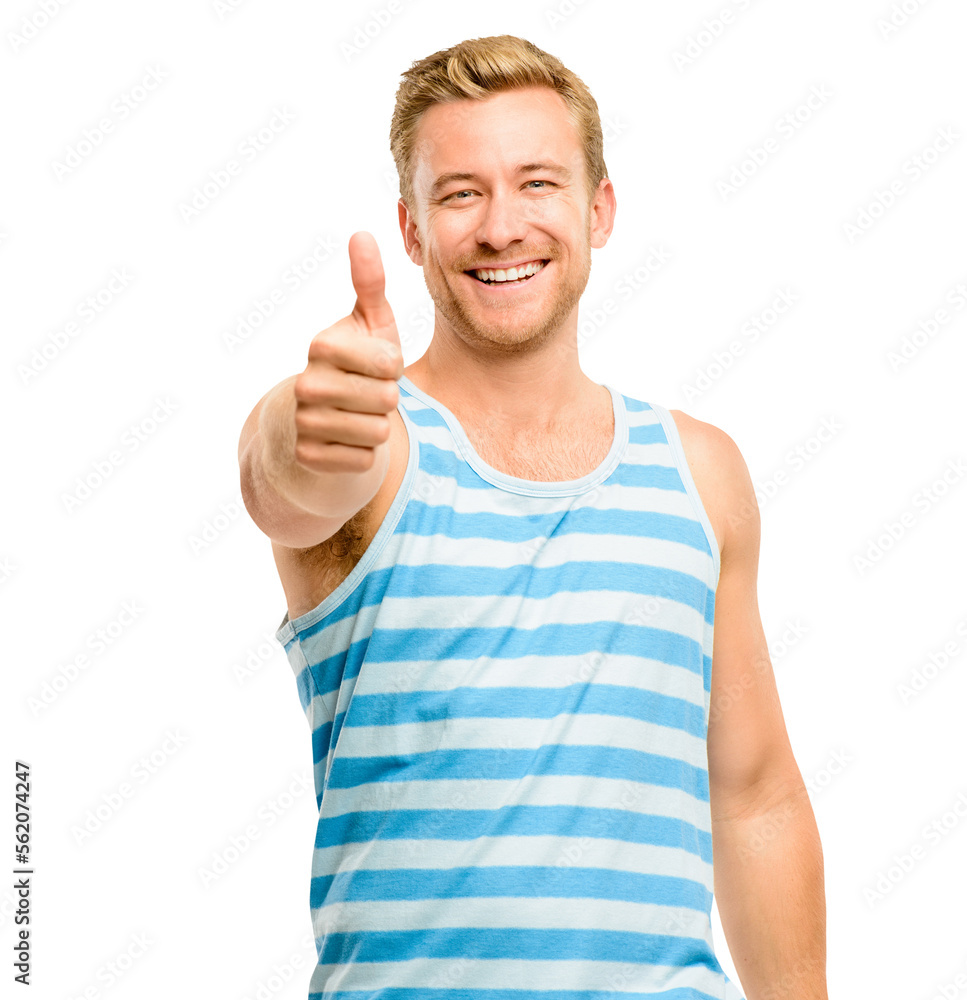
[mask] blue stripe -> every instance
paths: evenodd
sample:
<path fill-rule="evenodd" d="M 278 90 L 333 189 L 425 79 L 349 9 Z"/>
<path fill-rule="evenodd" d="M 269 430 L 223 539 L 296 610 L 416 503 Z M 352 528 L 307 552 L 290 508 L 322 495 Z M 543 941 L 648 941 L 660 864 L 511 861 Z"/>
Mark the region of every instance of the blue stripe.
<path fill-rule="evenodd" d="M 325 936 L 320 962 L 324 964 L 405 961 L 410 958 L 443 959 L 460 957 L 478 960 L 507 958 L 516 960 L 567 961 L 575 960 L 666 965 L 687 965 L 705 964 L 709 956 L 706 941 L 699 939 L 625 931 L 591 930 L 564 928 L 535 929 L 510 927 L 487 927 L 468 935 L 464 928 L 431 928 L 418 930 L 370 931 L 364 933 L 330 933 Z"/>
<path fill-rule="evenodd" d="M 312 877 L 309 908 L 317 909 L 324 905 L 344 902 L 422 900 L 474 897 L 495 898 L 565 898 L 615 900 L 644 904 L 680 906 L 704 912 L 711 904 L 711 894 L 699 882 L 679 877 L 592 867 L 514 866 L 500 865 L 438 869 L 425 868 L 364 869 Z"/>
<path fill-rule="evenodd" d="M 712 864 L 712 836 L 678 818 L 634 812 L 626 809 L 560 805 L 512 805 L 494 809 L 414 809 L 366 810 L 322 818 L 318 824 L 315 847 L 321 849 L 341 844 L 383 839 L 445 839 L 470 840 L 478 837 L 531 836 L 589 837 L 685 849 Z"/>
<path fill-rule="evenodd" d="M 701 523 L 694 518 L 650 510 L 628 510 L 611 507 L 601 510 L 589 506 L 570 508 L 542 513 L 534 512 L 527 516 L 486 511 L 459 511 L 447 504 L 429 504 L 412 497 L 397 524 L 398 531 L 420 536 L 443 534 L 452 539 L 478 538 L 499 540 L 505 542 L 528 542 L 539 536 L 582 534 L 654 538 L 682 543 L 705 553 L 709 551 L 708 540 Z"/>
<path fill-rule="evenodd" d="M 667 438 L 659 419 L 656 414 L 653 424 L 629 424 L 629 443 L 637 445 L 649 445 L 667 443 Z"/>
<path fill-rule="evenodd" d="M 310 664 L 318 690 L 326 694 L 336 691 L 347 680 L 357 677 L 364 661 L 399 662 L 444 659 L 458 655 L 462 658 L 504 660 L 536 655 L 559 657 L 599 654 L 602 648 L 614 654 L 648 658 L 677 665 L 701 677 L 704 669 L 704 652 L 699 642 L 674 632 L 613 622 L 570 624 L 550 624 L 527 630 L 506 626 L 490 628 L 428 628 L 402 629 L 374 628 L 372 633 L 353 643 L 345 653 L 337 652 L 315 664 Z"/>
<path fill-rule="evenodd" d="M 310 702 L 314 694 L 312 674 L 307 666 L 300 670 L 296 676 L 296 684 L 298 694 L 303 711 L 307 710 Z"/>
<path fill-rule="evenodd" d="M 550 598 L 561 592 L 571 592 L 582 596 L 589 591 L 620 592 L 647 597 L 672 599 L 701 612 L 713 593 L 704 581 L 687 572 L 663 568 L 640 562 L 611 562 L 584 560 L 572 560 L 557 566 L 536 567 L 526 564 L 498 567 L 479 565 L 454 566 L 435 562 L 418 566 L 400 565 L 392 567 L 392 592 L 402 595 L 443 596 L 452 598 L 490 596 L 504 597 L 523 596 L 536 599 Z M 536 534 L 530 531 L 524 541 L 532 541 Z M 368 595 L 372 604 L 382 599 L 381 593 L 375 601 Z"/>
<path fill-rule="evenodd" d="M 533 775 L 590 775 L 681 789 L 699 800 L 708 801 L 708 774 L 706 769 L 695 767 L 677 759 L 630 749 L 592 745 L 544 744 L 539 748 L 511 749 L 497 748 L 455 749 L 361 757 L 336 757 L 331 765 L 328 787 L 351 788 L 368 782 L 417 781 L 490 778 L 504 780 L 519 779 Z"/>
<path fill-rule="evenodd" d="M 569 591 L 580 594 L 586 591 L 618 591 L 645 598 L 669 598 L 704 613 L 711 624 L 709 606 L 715 594 L 706 583 L 688 572 L 662 568 L 639 562 L 629 563 L 573 560 L 559 566 L 535 567 L 525 564 L 503 568 L 474 565 L 455 566 L 439 563 L 431 563 L 415 566 L 400 564 L 372 570 L 354 592 L 329 614 L 300 633 L 303 643 L 334 624 L 355 616 L 361 608 L 379 604 L 387 596 L 503 597 L 508 596 L 549 597 L 561 591 Z M 529 532 L 523 541 L 532 542 L 537 533 Z"/>
<path fill-rule="evenodd" d="M 565 714 L 594 714 L 633 718 L 663 726 L 680 729 L 698 737 L 704 734 L 704 709 L 683 700 L 640 688 L 598 682 L 590 686 L 583 681 L 560 687 L 456 687 L 438 691 L 424 690 L 397 693 L 355 694 L 350 714 L 345 724 L 351 726 L 395 725 L 458 718 L 515 718 L 520 717 L 548 719 Z"/>
<path fill-rule="evenodd" d="M 331 743 L 331 739 L 333 724 L 331 720 L 315 728 L 312 732 L 313 765 L 319 764 L 327 756 Z"/>

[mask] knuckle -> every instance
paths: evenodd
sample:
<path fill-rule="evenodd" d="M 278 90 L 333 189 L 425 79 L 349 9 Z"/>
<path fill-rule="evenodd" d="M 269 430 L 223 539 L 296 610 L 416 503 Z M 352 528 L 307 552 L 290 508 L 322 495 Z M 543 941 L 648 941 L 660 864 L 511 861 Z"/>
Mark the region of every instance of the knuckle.
<path fill-rule="evenodd" d="M 333 334 L 332 327 L 319 333 L 312 339 L 309 349 L 309 356 L 310 360 L 318 360 L 331 362 L 335 354 L 337 347 Z"/>
<path fill-rule="evenodd" d="M 315 369 L 310 366 L 307 370 L 300 374 L 294 384 L 294 393 L 298 403 L 309 404 L 314 404 L 327 401 L 331 396 L 334 390 L 331 371 Z"/>
<path fill-rule="evenodd" d="M 308 407 L 297 404 L 294 420 L 297 432 L 304 434 L 314 429 L 317 423 L 312 410 Z"/>
<path fill-rule="evenodd" d="M 380 443 L 383 443 L 389 439 L 391 432 L 391 426 L 389 416 L 378 416 L 376 430 Z"/>
<path fill-rule="evenodd" d="M 309 442 L 299 439 L 296 444 L 294 451 L 295 460 L 301 465 L 306 466 L 312 465 L 316 457 L 316 450 Z"/>
<path fill-rule="evenodd" d="M 401 359 L 399 351 L 393 344 L 385 341 L 380 341 L 376 348 L 375 361 L 379 369 L 384 372 L 389 373 L 395 370 L 398 363 Z"/>
<path fill-rule="evenodd" d="M 399 398 L 399 389 L 395 382 L 390 382 L 381 389 L 380 401 L 387 411 L 393 410 L 397 407 Z"/>
<path fill-rule="evenodd" d="M 319 399 L 324 388 L 324 384 L 318 373 L 310 368 L 300 374 L 293 385 L 293 390 L 297 403 L 311 403 Z"/>

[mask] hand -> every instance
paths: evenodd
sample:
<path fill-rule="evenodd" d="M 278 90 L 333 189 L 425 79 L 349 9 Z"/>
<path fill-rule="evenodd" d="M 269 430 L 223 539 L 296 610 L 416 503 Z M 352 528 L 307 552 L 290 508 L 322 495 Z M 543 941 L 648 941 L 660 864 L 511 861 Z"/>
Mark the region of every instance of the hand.
<path fill-rule="evenodd" d="M 349 240 L 351 275 L 357 298 L 352 313 L 316 335 L 310 344 L 306 369 L 295 379 L 296 423 L 295 462 L 312 472 L 365 471 L 373 466 L 377 447 L 390 438 L 390 412 L 398 406 L 399 390 L 395 381 L 403 375 L 402 349 L 395 319 L 385 295 L 385 275 L 375 238 L 367 232 L 356 232 Z"/>

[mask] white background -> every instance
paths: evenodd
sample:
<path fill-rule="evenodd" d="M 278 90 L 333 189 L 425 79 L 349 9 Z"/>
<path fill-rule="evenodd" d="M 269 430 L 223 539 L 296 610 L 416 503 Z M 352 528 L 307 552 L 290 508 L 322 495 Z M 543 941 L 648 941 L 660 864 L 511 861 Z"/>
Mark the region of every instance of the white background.
<path fill-rule="evenodd" d="M 906 1 L 906 23 L 886 32 L 890 0 L 752 2 L 455 4 L 430 0 L 329 4 L 307 2 L 79 2 L 5 3 L 0 28 L 3 158 L 0 259 L 4 309 L 2 559 L 4 787 L 11 801 L 16 758 L 32 765 L 34 997 L 303 997 L 313 956 L 307 903 L 314 820 L 309 733 L 287 660 L 272 636 L 286 609 L 267 541 L 239 505 L 236 447 L 242 422 L 264 391 L 304 366 L 310 337 L 352 309 L 346 240 L 360 228 L 377 235 L 408 365 L 425 351 L 431 330 L 423 275 L 402 253 L 388 127 L 400 74 L 415 60 L 468 36 L 521 34 L 559 57 L 588 83 L 600 106 L 619 211 L 610 243 L 596 252 L 582 310 L 582 367 L 594 379 L 718 425 L 739 444 L 759 492 L 763 526 L 758 597 L 792 744 L 811 793 L 825 853 L 830 997 L 966 997 L 967 781 L 963 714 L 967 636 L 964 348 L 967 197 L 967 10 L 956 0 Z M 11 977 L 13 875 L 0 888 L 4 978 Z M 284 297 L 273 313 L 233 345 L 227 335 L 275 289 Z M 192 214 L 183 209 L 234 158 L 242 170 Z M 628 280 L 654 248 L 669 256 L 632 294 Z M 238 147 L 274 121 L 273 142 L 249 161 Z M 307 256 L 313 271 L 297 288 L 284 277 Z M 795 303 L 780 317 L 764 312 L 782 291 Z M 106 116 L 112 128 L 95 147 L 83 139 Z M 8 811 L 3 867 L 12 871 L 12 812 Z M 216 879 L 202 878 L 218 857 L 234 859 Z M 715 911 L 716 949 L 734 973 Z M 766 332 L 753 341 L 746 324 L 760 316 Z M 919 325 L 946 309 L 932 336 Z"/>

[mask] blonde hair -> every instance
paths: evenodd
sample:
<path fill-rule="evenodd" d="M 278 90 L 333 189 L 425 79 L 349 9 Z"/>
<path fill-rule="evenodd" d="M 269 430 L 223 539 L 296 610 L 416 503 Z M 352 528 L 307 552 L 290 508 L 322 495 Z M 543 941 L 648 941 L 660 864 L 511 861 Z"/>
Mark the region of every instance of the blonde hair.
<path fill-rule="evenodd" d="M 554 57 L 527 40 L 510 34 L 466 40 L 415 62 L 402 75 L 390 128 L 390 147 L 399 174 L 401 198 L 411 209 L 415 208 L 412 180 L 413 165 L 412 160 L 417 131 L 424 112 L 433 104 L 467 100 L 484 100 L 498 92 L 530 86 L 545 86 L 554 90 L 566 104 L 570 120 L 584 149 L 588 200 L 592 200 L 601 180 L 608 176 L 603 156 L 603 137 L 597 103 L 582 80 Z"/>

